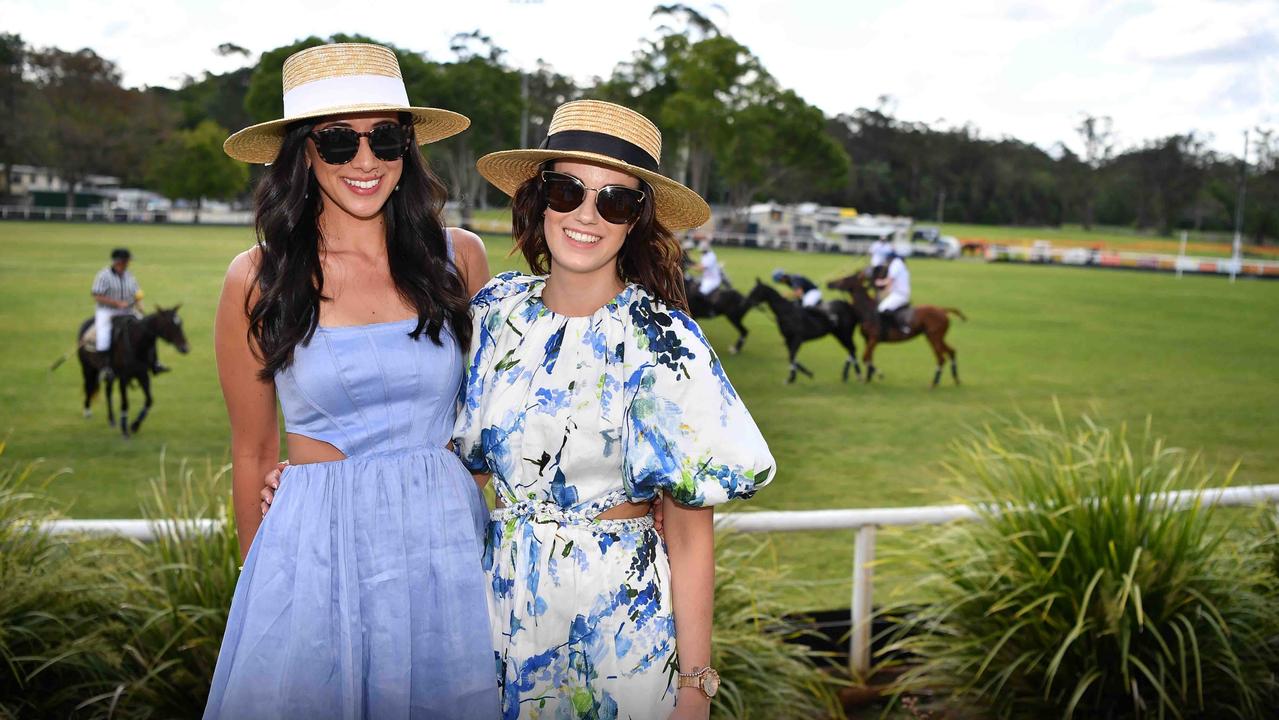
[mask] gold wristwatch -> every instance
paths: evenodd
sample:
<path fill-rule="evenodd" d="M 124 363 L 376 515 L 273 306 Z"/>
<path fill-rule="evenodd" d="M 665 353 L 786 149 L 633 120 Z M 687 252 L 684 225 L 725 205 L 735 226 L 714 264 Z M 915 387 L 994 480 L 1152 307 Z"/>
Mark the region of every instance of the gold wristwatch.
<path fill-rule="evenodd" d="M 677 690 L 686 687 L 697 687 L 708 699 L 713 698 L 720 686 L 720 678 L 717 671 L 708 666 L 703 668 L 695 668 L 689 673 L 678 673 Z"/>

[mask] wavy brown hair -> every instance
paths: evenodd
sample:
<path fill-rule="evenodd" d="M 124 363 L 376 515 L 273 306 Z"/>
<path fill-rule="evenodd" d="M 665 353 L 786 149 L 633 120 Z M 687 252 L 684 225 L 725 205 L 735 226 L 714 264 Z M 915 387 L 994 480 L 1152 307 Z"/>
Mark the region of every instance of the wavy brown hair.
<path fill-rule="evenodd" d="M 617 273 L 623 281 L 639 285 L 670 307 L 688 312 L 688 306 L 681 262 L 683 250 L 671 232 L 656 219 L 652 188 L 641 180 L 641 189 L 646 193 L 640 215 L 627 235 L 617 257 Z M 519 186 L 513 198 L 512 222 L 515 245 L 513 250 L 522 254 L 534 274 L 547 275 L 550 265 L 550 253 L 544 232 L 544 215 L 547 205 L 540 171 Z M 554 161 L 543 164 L 542 169 L 551 169 Z"/>
<path fill-rule="evenodd" d="M 326 298 L 320 257 L 323 241 L 318 225 L 322 206 L 314 174 L 306 166 L 305 151 L 308 134 L 323 118 L 288 125 L 278 157 L 267 169 L 255 191 L 255 216 L 260 262 L 254 281 L 259 294 L 253 303 L 246 298 L 250 343 L 263 364 L 259 377 L 267 381 L 291 363 L 295 346 L 309 342 L 318 325 L 320 305 Z M 401 298 L 418 312 L 417 325 L 407 334 L 416 341 L 423 335 L 441 345 L 441 332 L 447 325 L 461 347 L 468 347 L 472 330 L 469 314 L 469 293 L 447 255 L 447 244 L 441 214 L 448 191 L 427 165 L 411 135 L 398 188 L 388 199 L 383 210 L 390 275 Z M 412 130 L 411 118 L 403 113 L 399 119 Z"/>

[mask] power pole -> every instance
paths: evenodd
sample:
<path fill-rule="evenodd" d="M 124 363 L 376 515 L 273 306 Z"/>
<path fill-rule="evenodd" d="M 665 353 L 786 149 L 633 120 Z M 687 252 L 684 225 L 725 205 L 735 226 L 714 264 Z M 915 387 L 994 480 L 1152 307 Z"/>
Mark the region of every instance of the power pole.
<path fill-rule="evenodd" d="M 1239 190 L 1236 211 L 1235 226 L 1230 273 L 1231 280 L 1233 283 L 1241 266 L 1242 232 L 1246 191 L 1247 169 L 1247 159 L 1249 144 L 1249 132 L 1245 129 L 1244 136 L 1244 147 L 1243 156 L 1241 160 Z"/>
<path fill-rule="evenodd" d="M 520 133 L 519 147 L 522 149 L 528 148 L 528 118 L 529 96 L 529 88 L 528 73 L 525 71 L 521 71 L 521 110 Z"/>
<path fill-rule="evenodd" d="M 940 189 L 938 196 L 937 215 L 936 213 L 939 233 L 944 220 L 944 210 L 946 193 L 944 189 Z"/>

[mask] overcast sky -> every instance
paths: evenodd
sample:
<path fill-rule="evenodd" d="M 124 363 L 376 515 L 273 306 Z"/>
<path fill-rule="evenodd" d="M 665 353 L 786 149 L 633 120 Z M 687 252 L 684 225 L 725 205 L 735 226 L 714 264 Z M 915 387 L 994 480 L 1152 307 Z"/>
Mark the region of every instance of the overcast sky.
<path fill-rule="evenodd" d="M 1014 136 L 1048 149 L 1060 141 L 1078 150 L 1075 128 L 1083 112 L 1111 116 L 1121 148 L 1157 137 L 1194 130 L 1211 136 L 1210 147 L 1239 155 L 1243 130 L 1257 126 L 1279 127 L 1279 3 L 1275 0 L 1088 0 L 956 2 L 952 0 L 838 1 L 725 0 L 718 5 L 693 0 L 687 3 L 708 13 L 726 32 L 751 49 L 776 78 L 830 115 L 878 105 L 880 96 L 891 96 L 889 107 L 897 117 L 947 125 L 974 124 L 984 137 Z M 247 62 L 241 57 L 219 58 L 214 48 L 229 41 L 259 53 L 310 35 L 361 33 L 446 61 L 450 36 L 478 28 L 507 50 L 510 64 L 529 68 L 540 58 L 580 81 L 610 74 L 616 64 L 629 58 L 656 26 L 648 17 L 656 2 L 621 0 L 453 0 L 449 2 L 217 0 L 0 0 L 0 30 L 19 33 L 29 44 L 74 49 L 89 47 L 118 64 L 128 85 L 178 85 L 184 75 L 228 71 Z"/>

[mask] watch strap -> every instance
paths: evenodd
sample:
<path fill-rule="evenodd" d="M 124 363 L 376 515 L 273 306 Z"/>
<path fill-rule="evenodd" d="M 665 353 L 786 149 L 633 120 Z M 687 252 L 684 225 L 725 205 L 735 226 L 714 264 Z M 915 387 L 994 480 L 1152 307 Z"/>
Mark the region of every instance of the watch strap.
<path fill-rule="evenodd" d="M 706 679 L 710 674 L 715 672 L 711 666 L 696 668 L 689 673 L 678 672 L 676 690 L 688 687 L 697 688 L 709 698 L 713 696 L 714 692 L 707 692 L 705 683 Z"/>

